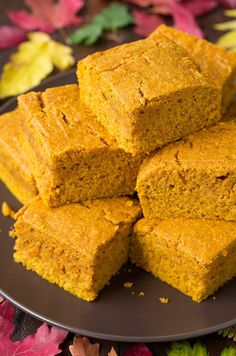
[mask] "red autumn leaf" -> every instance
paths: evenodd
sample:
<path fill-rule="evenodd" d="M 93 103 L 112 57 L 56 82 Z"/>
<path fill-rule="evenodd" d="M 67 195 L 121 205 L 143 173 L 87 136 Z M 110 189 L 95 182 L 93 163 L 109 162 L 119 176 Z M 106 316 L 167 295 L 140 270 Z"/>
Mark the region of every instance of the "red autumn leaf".
<path fill-rule="evenodd" d="M 99 345 L 98 343 L 92 344 L 90 343 L 89 339 L 85 337 L 75 336 L 73 340 L 73 344 L 69 346 L 69 350 L 70 350 L 72 356 L 99 356 Z"/>
<path fill-rule="evenodd" d="M 14 321 L 13 323 L 14 315 L 15 311 L 14 308 L 9 302 L 5 301 L 4 302 L 0 304 L 0 345 L 1 343 L 1 339 L 4 338 L 10 338 L 12 335 L 14 331 Z M 1 349 L 1 344 L 0 347 Z"/>
<path fill-rule="evenodd" d="M 202 38 L 203 34 L 195 19 L 195 18 L 189 9 L 188 9 L 182 4 L 178 2 L 174 1 L 172 5 L 172 11 L 175 27 L 183 31 L 198 37 Z"/>
<path fill-rule="evenodd" d="M 69 26 L 77 25 L 81 24 L 81 17 L 76 16 L 76 13 L 82 8 L 84 4 L 84 0 L 60 0 L 56 3 L 52 0 L 25 0 L 26 5 L 31 9 L 31 12 L 24 10 L 14 11 L 10 11 L 8 15 L 11 21 L 22 28 L 28 31 L 38 29 L 47 32 L 52 32 L 57 29 Z"/>
<path fill-rule="evenodd" d="M 222 5 L 227 8 L 236 8 L 236 0 L 219 0 L 219 4 Z"/>
<path fill-rule="evenodd" d="M 19 43 L 26 39 L 26 32 L 21 29 L 15 26 L 1 26 L 0 29 L 0 49 L 3 49 L 11 47 L 18 44 Z"/>
<path fill-rule="evenodd" d="M 14 324 L 13 320 L 15 311 L 13 306 L 9 302 L 5 301 L 0 305 L 0 355 L 9 356 L 17 356 L 21 355 L 28 356 L 53 356 L 57 354 L 62 351 L 58 347 L 60 343 L 62 343 L 67 335 L 67 332 L 55 327 L 49 328 L 46 323 L 40 326 L 35 334 L 27 337 L 21 341 L 12 342 L 10 339 L 14 331 Z"/>
<path fill-rule="evenodd" d="M 170 14 L 171 9 L 171 5 L 173 0 L 129 0 L 129 2 L 141 7 L 146 7 L 153 6 L 152 11 L 156 13 L 165 15 Z"/>
<path fill-rule="evenodd" d="M 164 23 L 162 19 L 159 15 L 155 14 L 149 14 L 144 11 L 140 10 L 135 10 L 133 13 L 134 17 L 135 27 L 134 31 L 138 34 L 142 36 L 147 36 L 151 33 L 160 25 Z"/>
<path fill-rule="evenodd" d="M 146 345 L 142 344 L 139 344 L 132 347 L 127 351 L 125 352 L 124 356 L 151 356 L 153 355 L 151 351 L 148 349 Z"/>
<path fill-rule="evenodd" d="M 217 7 L 217 0 L 187 0 L 183 2 L 183 4 L 192 14 L 196 16 L 200 16 L 212 10 Z"/>

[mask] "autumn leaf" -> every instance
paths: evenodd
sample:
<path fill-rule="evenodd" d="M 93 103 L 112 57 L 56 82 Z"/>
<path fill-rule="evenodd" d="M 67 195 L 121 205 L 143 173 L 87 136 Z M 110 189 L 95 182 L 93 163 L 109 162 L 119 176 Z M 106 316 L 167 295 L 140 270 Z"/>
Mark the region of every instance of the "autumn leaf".
<path fill-rule="evenodd" d="M 76 13 L 81 10 L 84 4 L 84 0 L 60 0 L 56 3 L 52 0 L 25 0 L 25 4 L 30 8 L 31 12 L 24 10 L 14 11 L 10 11 L 8 15 L 11 21 L 23 29 L 29 31 L 38 29 L 39 30 L 47 32 L 53 32 L 54 30 L 69 26 L 80 25 L 82 21 L 81 22 L 81 17 L 76 16 Z"/>
<path fill-rule="evenodd" d="M 73 44 L 85 43 L 87 45 L 91 45 L 95 43 L 102 35 L 106 31 L 113 31 L 119 28 L 121 28 L 133 23 L 134 20 L 132 15 L 124 4 L 121 4 L 116 2 L 112 2 L 112 3 L 101 11 L 101 13 L 95 16 L 90 24 L 85 25 L 81 27 L 70 35 L 69 38 L 70 43 Z"/>
<path fill-rule="evenodd" d="M 1 346 L 1 340 L 4 338 L 9 339 L 12 335 L 14 331 L 14 321 L 13 323 L 15 311 L 13 306 L 9 303 L 10 302 L 5 301 L 4 302 L 0 304 L 0 348 Z"/>
<path fill-rule="evenodd" d="M 168 351 L 168 356 L 195 356 L 193 355 L 202 356 L 208 356 L 207 348 L 198 342 L 191 346 L 189 342 L 185 341 L 182 342 L 173 342 L 171 345 L 171 350 Z"/>
<path fill-rule="evenodd" d="M 109 353 L 108 352 L 108 356 L 118 356 L 114 348 L 112 347 Z"/>
<path fill-rule="evenodd" d="M 218 38 L 217 44 L 224 47 L 233 50 L 231 51 L 236 51 L 236 19 L 227 22 L 219 23 L 214 25 L 214 28 L 220 31 L 229 31 L 224 34 Z M 236 18 L 236 10 L 232 9 L 233 10 L 227 10 L 223 13 L 227 16 L 231 17 Z"/>
<path fill-rule="evenodd" d="M 72 50 L 68 47 L 52 40 L 47 34 L 39 32 L 29 33 L 29 41 L 23 43 L 19 45 L 18 52 L 12 55 L 9 62 L 4 66 L 2 76 L 0 80 L 0 99 L 20 94 L 37 85 L 48 75 L 52 72 L 54 66 L 61 70 L 66 70 L 74 64 L 74 60 L 72 56 Z"/>
<path fill-rule="evenodd" d="M 134 31 L 138 34 L 142 36 L 147 36 L 151 33 L 160 25 L 164 23 L 162 19 L 159 15 L 155 14 L 149 14 L 144 11 L 139 10 L 135 10 L 133 13 L 134 17 L 135 27 Z"/>
<path fill-rule="evenodd" d="M 198 37 L 202 38 L 203 34 L 200 28 L 197 23 L 195 18 L 191 11 L 184 5 L 178 2 L 174 2 L 172 5 L 172 13 L 175 27 L 179 28 L 178 29 Z"/>
<path fill-rule="evenodd" d="M 221 352 L 221 356 L 236 356 L 236 347 L 234 346 L 230 346 L 232 347 L 226 348 Z"/>
<path fill-rule="evenodd" d="M 18 44 L 26 39 L 26 32 L 21 29 L 15 26 L 1 26 L 0 29 L 0 49 L 3 49 L 11 47 Z"/>
<path fill-rule="evenodd" d="M 236 6 L 236 0 L 219 0 L 219 4 L 229 8 L 235 8 Z"/>
<path fill-rule="evenodd" d="M 142 344 L 139 344 L 132 347 L 127 351 L 125 352 L 124 356 L 151 356 L 153 355 L 151 351 L 148 349 L 146 345 Z"/>
<path fill-rule="evenodd" d="M 164 15 L 168 15 L 171 14 L 171 8 L 173 1 L 174 0 L 130 0 L 128 1 L 143 8 L 148 7 L 152 7 L 152 12 Z"/>
<path fill-rule="evenodd" d="M 198 16 L 204 15 L 206 13 L 216 8 L 218 4 L 217 1 L 218 0 L 186 0 L 184 4 L 193 15 Z"/>
<path fill-rule="evenodd" d="M 90 343 L 89 339 L 85 337 L 75 336 L 73 340 L 73 344 L 69 346 L 69 350 L 70 350 L 72 356 L 99 356 L 99 344 L 97 343 L 94 344 Z"/>
<path fill-rule="evenodd" d="M 62 351 L 58 347 L 64 340 L 68 333 L 56 327 L 49 328 L 46 324 L 42 324 L 34 335 L 29 336 L 24 339 L 20 341 L 12 342 L 11 337 L 14 331 L 14 317 L 15 311 L 13 306 L 9 302 L 5 301 L 0 305 L 0 355 L 9 356 L 27 355 L 34 356 L 53 356 L 57 354 Z"/>
<path fill-rule="evenodd" d="M 0 295 L 0 303 L 2 303 L 5 299 Z"/>

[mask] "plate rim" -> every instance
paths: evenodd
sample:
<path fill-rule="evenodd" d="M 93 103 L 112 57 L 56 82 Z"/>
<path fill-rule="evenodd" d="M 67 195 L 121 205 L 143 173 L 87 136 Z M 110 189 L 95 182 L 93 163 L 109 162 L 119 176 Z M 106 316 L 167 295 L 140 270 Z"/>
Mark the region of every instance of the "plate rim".
<path fill-rule="evenodd" d="M 236 319 L 214 326 L 196 331 L 180 334 L 166 336 L 146 337 L 141 337 L 118 335 L 111 335 L 97 332 L 93 332 L 85 329 L 69 327 L 53 320 L 45 317 L 38 313 L 33 311 L 22 304 L 18 302 L 0 289 L 0 292 L 3 297 L 10 302 L 16 307 L 26 313 L 35 318 L 52 326 L 55 326 L 62 329 L 75 334 L 80 334 L 80 335 L 103 340 L 119 342 L 144 343 L 166 342 L 173 341 L 184 340 L 191 339 L 197 337 L 203 336 L 217 332 L 223 329 L 231 326 L 236 324 Z"/>

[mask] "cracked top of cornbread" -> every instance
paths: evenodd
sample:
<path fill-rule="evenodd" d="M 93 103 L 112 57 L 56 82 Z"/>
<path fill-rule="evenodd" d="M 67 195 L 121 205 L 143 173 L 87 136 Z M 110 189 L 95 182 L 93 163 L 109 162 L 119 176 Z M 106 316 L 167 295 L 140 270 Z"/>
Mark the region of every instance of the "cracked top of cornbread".
<path fill-rule="evenodd" d="M 166 220 L 152 219 L 145 219 L 145 218 L 138 221 L 134 228 L 135 232 L 141 236 L 144 235 L 150 235 L 150 237 L 157 239 L 159 244 L 176 251 L 177 254 L 181 253 L 182 256 L 190 257 L 198 262 L 198 263 L 206 265 L 210 264 L 214 259 L 220 255 L 227 256 L 227 252 L 231 245 L 236 243 L 236 222 L 215 221 L 200 219 L 170 219 Z"/>
<path fill-rule="evenodd" d="M 77 85 L 66 85 L 66 86 L 47 89 L 45 92 L 33 92 L 23 95 L 18 98 L 19 108 L 24 115 L 24 119 L 30 124 L 30 131 L 27 136 L 34 136 L 34 140 L 37 144 L 37 148 L 43 157 L 51 161 L 65 154 L 81 151 L 90 151 L 110 146 L 115 147 L 117 146 L 114 140 L 111 139 L 109 135 L 101 125 L 97 122 L 89 111 L 79 100 L 79 89 Z"/>
<path fill-rule="evenodd" d="M 150 35 L 150 38 L 159 38 L 159 36 L 165 36 L 170 40 L 183 47 L 194 59 L 198 65 L 200 65 L 202 71 L 209 74 L 218 81 L 221 82 L 225 80 L 236 68 L 236 55 L 232 52 L 215 44 L 211 43 L 206 40 L 193 36 L 187 33 L 181 31 L 169 26 L 161 25 Z"/>
<path fill-rule="evenodd" d="M 22 208 L 16 215 L 17 221 L 15 225 L 19 231 L 21 224 L 29 224 L 34 229 L 44 234 L 45 238 L 49 239 L 53 237 L 54 241 L 58 241 L 60 246 L 64 245 L 69 249 L 74 250 L 76 254 L 80 254 L 91 255 L 100 247 L 112 238 L 123 226 L 136 221 L 141 215 L 141 209 L 139 203 L 133 199 L 127 197 L 123 197 L 111 199 L 102 199 L 73 204 L 67 204 L 63 206 L 55 208 L 46 208 L 39 196 L 34 201 Z"/>
<path fill-rule="evenodd" d="M 163 36 L 159 36 L 158 38 L 141 40 L 113 48 L 103 52 L 98 52 L 91 55 L 82 60 L 78 64 L 78 78 L 85 71 L 89 71 L 94 74 L 93 80 L 99 77 L 102 84 L 104 94 L 112 92 L 113 97 L 118 99 L 123 106 L 125 111 L 134 111 L 149 102 L 153 101 L 157 101 L 163 96 L 184 89 L 198 87 L 202 86 L 207 87 L 212 86 L 210 82 L 201 72 L 193 60 L 190 58 L 185 50 Z"/>
<path fill-rule="evenodd" d="M 143 161 L 138 177 L 138 182 L 146 179 L 150 176 L 155 175 L 155 170 L 180 168 L 186 170 L 190 168 L 205 170 L 213 169 L 219 171 L 230 170 L 235 171 L 236 167 L 236 121 L 231 121 L 227 122 L 222 122 L 210 128 L 199 131 L 190 135 L 175 143 L 173 143 L 154 153 Z"/>

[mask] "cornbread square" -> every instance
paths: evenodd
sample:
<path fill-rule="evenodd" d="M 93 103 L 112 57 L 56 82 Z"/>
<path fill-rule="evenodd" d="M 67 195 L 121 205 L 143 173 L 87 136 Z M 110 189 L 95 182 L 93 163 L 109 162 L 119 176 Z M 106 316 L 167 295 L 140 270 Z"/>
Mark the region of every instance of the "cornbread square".
<path fill-rule="evenodd" d="M 190 135 L 178 142 L 170 145 L 155 153 L 144 161 L 141 167 L 137 180 L 137 189 L 143 211 L 146 218 L 159 218 L 164 219 L 181 217 L 188 218 L 203 218 L 215 220 L 221 219 L 229 221 L 236 221 L 236 121 L 221 122 L 212 127 Z"/>
<path fill-rule="evenodd" d="M 115 141 L 109 137 L 103 128 L 80 102 L 78 85 L 67 85 L 67 86 L 48 89 L 42 93 L 32 92 L 19 97 L 19 107 L 24 116 L 23 125 L 28 141 L 28 148 L 27 152 L 33 173 L 41 196 L 46 206 L 55 207 L 60 206 L 68 202 L 76 202 L 90 199 L 128 195 L 134 193 L 137 175 L 142 159 L 141 155 L 133 156 L 120 149 Z"/>
<path fill-rule="evenodd" d="M 193 60 L 188 56 L 186 51 L 163 36 L 156 39 L 146 39 L 126 44 L 101 52 L 90 55 L 78 63 L 78 77 L 80 84 L 81 99 L 96 115 L 98 121 L 102 123 L 125 151 L 133 153 L 143 152 L 148 153 L 159 147 L 176 140 L 190 133 L 215 123 L 220 120 L 220 90 L 207 78 L 201 73 Z"/>
<path fill-rule="evenodd" d="M 37 188 L 33 177 L 29 168 L 27 156 L 24 151 L 24 145 L 23 134 L 21 124 L 21 113 L 17 110 L 13 111 L 0 116 L 0 178 L 21 203 L 26 203 L 32 199 L 37 195 Z"/>
<path fill-rule="evenodd" d="M 141 214 L 139 203 L 126 197 L 112 199 L 104 199 L 74 204 L 70 204 L 56 208 L 46 208 L 41 199 L 37 198 L 30 204 L 20 210 L 16 216 L 17 220 L 14 226 L 14 233 L 16 237 L 14 258 L 16 262 L 21 262 L 26 268 L 34 271 L 50 282 L 58 285 L 78 297 L 88 301 L 94 300 L 98 293 L 127 260 L 128 256 L 129 236 L 132 231 L 132 226 Z"/>
<path fill-rule="evenodd" d="M 236 275 L 236 223 L 232 222 L 203 220 L 197 219 L 175 219 L 161 220 L 155 219 L 149 220 L 145 218 L 137 222 L 134 230 L 134 234 L 131 240 L 131 252 L 130 254 L 132 262 L 150 272 L 155 276 L 166 282 L 192 298 L 195 302 L 200 302 L 210 296 L 221 286 Z"/>
<path fill-rule="evenodd" d="M 222 112 L 225 113 L 236 91 L 236 84 L 235 80 L 236 72 L 236 54 L 210 42 L 193 36 L 174 28 L 162 25 L 151 35 L 151 38 L 155 38 L 160 36 L 165 36 L 170 40 L 183 47 L 194 60 L 204 74 L 209 75 L 214 82 L 222 88 Z"/>

